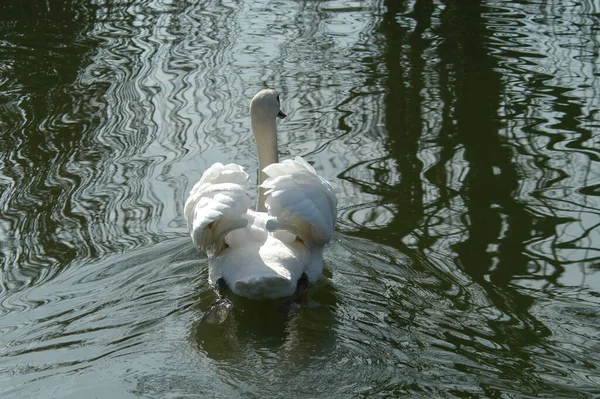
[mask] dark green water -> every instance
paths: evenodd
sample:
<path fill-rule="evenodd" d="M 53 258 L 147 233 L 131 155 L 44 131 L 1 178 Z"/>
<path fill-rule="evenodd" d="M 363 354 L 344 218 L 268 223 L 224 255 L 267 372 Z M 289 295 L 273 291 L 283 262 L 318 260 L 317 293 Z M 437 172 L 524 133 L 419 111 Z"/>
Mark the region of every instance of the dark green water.
<path fill-rule="evenodd" d="M 600 391 L 600 3 L 596 1 L 255 1 L 4 1 L 0 11 L 0 398 L 413 398 L 594 398 Z M 237 300 L 237 311 L 222 327 L 197 324 L 214 295 L 206 283 L 206 258 L 194 250 L 186 230 L 182 207 L 188 191 L 210 163 L 234 161 L 253 171 L 257 162 L 247 114 L 248 99 L 265 85 L 279 90 L 288 116 L 279 126 L 281 157 L 302 155 L 334 185 L 340 203 L 338 233 L 326 252 L 324 278 L 309 290 L 307 305 L 291 319 L 273 311 L 272 304 Z"/>

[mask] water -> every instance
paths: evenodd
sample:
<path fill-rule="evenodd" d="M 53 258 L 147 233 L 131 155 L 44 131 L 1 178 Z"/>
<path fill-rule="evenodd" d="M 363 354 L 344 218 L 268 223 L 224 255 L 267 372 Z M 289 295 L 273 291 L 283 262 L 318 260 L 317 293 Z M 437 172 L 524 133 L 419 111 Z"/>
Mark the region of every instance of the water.
<path fill-rule="evenodd" d="M 380 1 L 243 2 L 103 1 L 10 2 L 0 5 L 0 392 L 1 398 L 374 397 L 597 397 L 600 387 L 599 163 L 600 99 L 598 23 L 600 4 L 595 0 L 442 2 L 423 0 L 398 2 Z M 181 210 L 187 193 L 204 169 L 216 161 L 235 161 L 253 172 L 257 162 L 247 114 L 248 99 L 265 85 L 279 90 L 288 116 L 280 125 L 280 155 L 302 155 L 332 182 L 340 202 L 338 232 L 326 252 L 324 278 L 309 290 L 306 305 L 292 318 L 274 311 L 275 303 L 235 299 L 237 310 L 222 327 L 198 324 L 215 295 L 206 283 L 206 258 L 192 248 Z"/>

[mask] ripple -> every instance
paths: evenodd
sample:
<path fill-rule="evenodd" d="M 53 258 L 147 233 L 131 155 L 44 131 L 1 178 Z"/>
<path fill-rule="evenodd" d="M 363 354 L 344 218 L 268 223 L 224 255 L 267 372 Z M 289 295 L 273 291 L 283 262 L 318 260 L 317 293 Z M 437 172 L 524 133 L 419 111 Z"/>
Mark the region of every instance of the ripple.
<path fill-rule="evenodd" d="M 87 255 L 85 237 L 81 232 L 81 220 L 69 212 L 64 206 L 78 182 L 77 176 L 64 175 L 62 165 L 74 152 L 78 139 L 89 133 L 90 126 L 80 122 L 88 119 L 89 114 L 82 118 L 72 108 L 77 108 L 78 100 L 72 96 L 70 78 L 86 52 L 85 39 L 75 40 L 82 26 L 77 16 L 70 24 L 60 26 L 53 19 L 42 21 L 31 36 L 20 34 L 31 27 L 29 21 L 19 21 L 13 27 L 12 33 L 5 37 L 14 45 L 2 47 L 2 51 L 9 61 L 4 65 L 11 65 L 6 70 L 11 83 L 2 87 L 2 95 L 11 97 L 3 110 L 8 129 L 3 129 L 2 146 L 3 181 L 8 182 L 2 200 L 2 223 L 8 234 L 10 244 L 3 246 L 3 285 L 9 289 L 22 288 L 34 284 L 41 284 L 78 255 Z M 56 33 L 43 49 L 37 49 L 34 44 L 37 36 Z M 70 241 L 62 241 L 57 230 L 67 231 L 72 229 L 73 234 L 66 238 Z M 64 13 L 78 15 L 78 11 L 73 8 L 65 8 Z M 72 47 L 65 51 L 64 41 L 74 42 Z M 81 253 L 77 247 L 74 242 L 81 243 Z M 58 33 L 66 25 L 69 29 Z M 58 220 L 64 227 L 58 227 Z"/>
<path fill-rule="evenodd" d="M 190 262 L 169 264 L 181 256 L 184 246 L 188 248 L 187 241 L 180 240 L 155 247 L 149 251 L 112 256 L 101 262 L 78 265 L 42 285 L 21 294 L 19 300 L 25 303 L 38 305 L 21 312 L 12 312 L 4 317 L 4 339 L 11 344 L 2 348 L 3 360 L 0 364 L 0 369 L 9 370 L 17 382 L 13 388 L 42 379 L 54 377 L 77 370 L 82 371 L 107 358 L 131 357 L 145 345 L 144 336 L 160 326 L 160 322 L 178 301 L 177 289 L 170 290 L 165 287 L 189 280 Z M 187 297 L 192 290 L 188 288 L 181 292 Z"/>
<path fill-rule="evenodd" d="M 215 397 L 481 397 L 524 396 L 587 397 L 597 392 L 597 325 L 598 153 L 594 133 L 598 128 L 595 29 L 597 8 L 589 2 L 561 1 L 556 3 L 489 1 L 484 4 L 413 2 L 182 2 L 150 0 L 16 6 L 2 5 L 0 50 L 0 307 L 2 340 L 0 365 L 3 396 L 110 396 L 153 397 L 197 395 Z M 278 88 L 288 117 L 280 125 L 281 156 L 303 155 L 333 184 L 340 200 L 339 232 L 326 255 L 325 278 L 310 290 L 306 307 L 292 318 L 273 312 L 274 303 L 237 302 L 239 310 L 224 325 L 208 328 L 197 322 L 215 296 L 206 284 L 205 260 L 190 248 L 181 209 L 187 192 L 206 167 L 217 160 L 232 160 L 253 172 L 257 161 L 247 113 L 248 99 L 264 85 Z"/>

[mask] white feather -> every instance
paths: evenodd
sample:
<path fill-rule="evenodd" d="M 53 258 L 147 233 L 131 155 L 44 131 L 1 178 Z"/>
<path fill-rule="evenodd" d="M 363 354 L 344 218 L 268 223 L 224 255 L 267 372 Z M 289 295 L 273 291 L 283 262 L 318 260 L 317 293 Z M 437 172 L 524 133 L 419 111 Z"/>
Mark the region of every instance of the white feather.
<path fill-rule="evenodd" d="M 244 218 L 250 204 L 250 200 L 247 194 L 248 176 L 240 166 L 235 164 L 222 165 L 221 163 L 216 163 L 204 173 L 201 179 L 192 189 L 185 205 L 184 211 L 194 244 L 200 249 L 217 256 L 225 247 L 225 238 L 228 232 L 247 226 L 248 220 Z"/>
<path fill-rule="evenodd" d="M 261 186 L 268 189 L 266 203 L 269 215 L 276 217 L 276 222 L 272 221 L 266 226 L 269 231 L 286 230 L 298 236 L 308 245 L 313 244 L 323 245 L 329 242 L 332 236 L 337 216 L 337 200 L 330 184 L 324 179 L 316 174 L 315 170 L 305 161 L 297 156 L 294 160 L 286 160 L 281 163 L 271 164 L 263 170 L 269 176 Z"/>

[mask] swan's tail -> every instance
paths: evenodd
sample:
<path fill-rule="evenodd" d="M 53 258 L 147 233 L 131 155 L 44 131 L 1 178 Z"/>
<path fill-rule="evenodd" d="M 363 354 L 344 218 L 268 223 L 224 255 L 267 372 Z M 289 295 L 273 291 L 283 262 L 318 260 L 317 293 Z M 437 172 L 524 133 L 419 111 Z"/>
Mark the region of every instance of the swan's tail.
<path fill-rule="evenodd" d="M 261 184 L 266 190 L 266 204 L 269 215 L 275 218 L 267 221 L 267 230 L 272 231 L 284 230 L 294 234 L 308 245 L 315 244 L 321 246 L 329 242 L 332 236 L 337 218 L 337 200 L 332 187 L 326 180 L 316 174 L 314 168 L 300 157 L 297 157 L 293 160 L 287 160 L 267 166 L 264 171 L 269 177 Z"/>
<path fill-rule="evenodd" d="M 216 163 L 205 171 L 200 180 L 192 189 L 186 202 L 184 211 L 191 237 L 195 245 L 208 253 L 218 255 L 225 247 L 225 235 L 233 230 L 245 227 L 249 221 L 243 218 L 250 204 L 250 200 L 247 194 L 248 183 L 248 176 L 240 165 L 232 164 L 224 165 L 220 163 Z"/>

